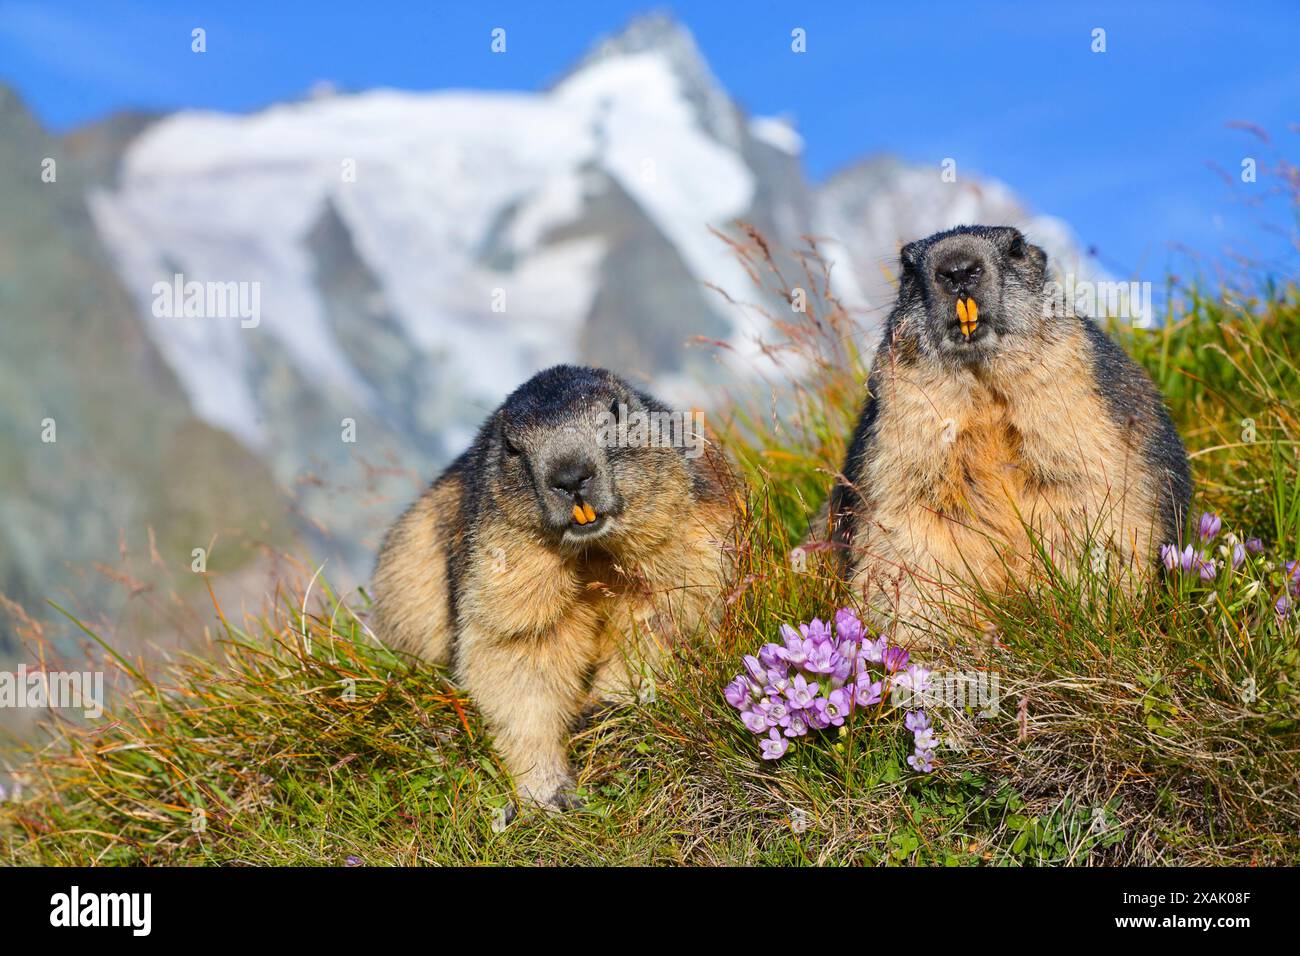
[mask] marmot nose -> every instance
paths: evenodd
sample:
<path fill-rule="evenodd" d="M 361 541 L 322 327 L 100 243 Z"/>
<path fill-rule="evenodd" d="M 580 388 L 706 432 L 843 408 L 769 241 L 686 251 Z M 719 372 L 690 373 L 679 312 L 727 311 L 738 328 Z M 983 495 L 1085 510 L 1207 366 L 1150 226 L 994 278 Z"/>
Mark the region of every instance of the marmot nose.
<path fill-rule="evenodd" d="M 969 256 L 961 256 L 947 259 L 941 262 L 936 270 L 937 277 L 953 292 L 968 292 L 976 286 L 983 272 L 983 265 L 976 259 Z"/>
<path fill-rule="evenodd" d="M 571 459 L 560 463 L 551 470 L 547 483 L 553 490 L 570 495 L 576 495 L 583 492 L 596 471 L 594 463 L 589 460 Z"/>

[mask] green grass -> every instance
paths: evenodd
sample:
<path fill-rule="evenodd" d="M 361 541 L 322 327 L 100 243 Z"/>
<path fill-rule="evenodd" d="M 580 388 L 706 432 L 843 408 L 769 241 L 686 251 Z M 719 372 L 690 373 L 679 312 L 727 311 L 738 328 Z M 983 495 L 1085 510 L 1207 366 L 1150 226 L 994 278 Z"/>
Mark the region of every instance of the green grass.
<path fill-rule="evenodd" d="M 775 401 L 737 402 L 722 436 L 752 490 L 736 543 L 738 576 L 721 626 L 678 653 L 657 680 L 653 699 L 605 715 L 576 738 L 572 752 L 588 809 L 561 815 L 530 813 L 500 827 L 512 790 L 471 702 L 433 671 L 396 659 L 364 633 L 364 595 L 345 602 L 327 593 L 301 618 L 299 595 L 259 620 L 222 623 L 218 636 L 196 653 L 164 663 L 116 662 L 130 695 L 94 727 L 71 726 L 25 758 L 23 799 L 0 804 L 0 859 L 20 863 L 344 865 L 352 857 L 366 864 L 809 864 L 924 865 L 1300 863 L 1300 652 L 1295 624 L 1281 625 L 1273 611 L 1283 572 L 1261 560 L 1212 587 L 1156 581 L 1130 599 L 1097 580 L 1072 587 L 1058 579 L 984 603 L 997 643 L 975 660 L 1000 674 L 1002 706 L 993 718 L 944 711 L 939 729 L 963 748 L 943 750 L 934 774 L 917 776 L 904 763 L 909 741 L 895 719 L 865 724 L 767 764 L 720 694 L 744 654 L 775 637 L 778 624 L 829 615 L 842 596 L 817 555 L 803 571 L 789 560 L 832 480 L 861 394 L 862 368 L 844 317 L 833 304 L 821 314 L 784 326 L 772 353 L 790 369 Z M 1300 552 L 1300 374 L 1300 303 L 1289 289 L 1266 301 L 1195 297 L 1157 331 L 1114 330 L 1165 391 L 1193 457 L 1198 509 L 1217 510 L 1238 537 L 1260 536 L 1274 556 Z M 756 274 L 771 274 L 763 248 L 738 248 Z M 825 277 L 812 258 L 801 282 L 824 291 Z"/>

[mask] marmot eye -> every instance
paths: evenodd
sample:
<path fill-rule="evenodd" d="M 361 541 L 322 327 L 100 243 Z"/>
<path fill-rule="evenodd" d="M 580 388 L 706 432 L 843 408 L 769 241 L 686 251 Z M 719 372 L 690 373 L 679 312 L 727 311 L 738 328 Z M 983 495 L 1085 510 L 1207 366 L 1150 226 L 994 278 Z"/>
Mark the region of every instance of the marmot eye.
<path fill-rule="evenodd" d="M 1008 255 L 1014 258 L 1023 258 L 1026 253 L 1025 243 L 1023 237 L 1017 236 L 1013 241 L 1008 251 Z"/>
<path fill-rule="evenodd" d="M 518 457 L 521 453 L 519 449 L 512 443 L 508 437 L 503 436 L 503 442 L 506 453 L 513 457 Z"/>
<path fill-rule="evenodd" d="M 616 423 L 621 421 L 621 401 L 616 398 L 611 403 L 609 407 L 609 414 Z"/>

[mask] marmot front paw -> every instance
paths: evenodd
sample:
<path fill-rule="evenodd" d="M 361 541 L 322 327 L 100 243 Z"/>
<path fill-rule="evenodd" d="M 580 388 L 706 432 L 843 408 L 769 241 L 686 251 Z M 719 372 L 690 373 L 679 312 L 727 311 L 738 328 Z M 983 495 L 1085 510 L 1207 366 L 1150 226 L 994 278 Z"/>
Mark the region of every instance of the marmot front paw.
<path fill-rule="evenodd" d="M 561 812 L 570 810 L 581 809 L 585 806 L 571 778 L 567 774 L 559 776 L 548 776 L 535 780 L 521 781 L 518 786 L 520 801 L 523 805 L 535 807 L 547 812 Z"/>

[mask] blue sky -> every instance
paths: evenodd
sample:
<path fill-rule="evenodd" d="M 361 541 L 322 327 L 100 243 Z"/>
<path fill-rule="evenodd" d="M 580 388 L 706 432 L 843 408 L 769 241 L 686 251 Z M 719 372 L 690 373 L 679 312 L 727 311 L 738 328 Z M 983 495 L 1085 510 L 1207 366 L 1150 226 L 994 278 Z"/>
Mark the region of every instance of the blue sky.
<path fill-rule="evenodd" d="M 555 2 L 551 3 L 347 2 L 212 3 L 0 0 L 0 78 L 17 87 L 41 120 L 59 132 L 122 108 L 251 110 L 301 93 L 321 79 L 346 87 L 537 89 L 555 79 L 599 37 L 648 9 L 668 10 L 689 26 L 713 69 L 734 97 L 753 114 L 790 114 L 806 140 L 806 171 L 815 181 L 872 152 L 889 151 L 920 164 L 956 157 L 960 171 L 1002 178 L 1035 209 L 1064 217 L 1115 273 L 1157 277 L 1163 272 L 1213 274 L 1213 263 L 1239 252 L 1276 275 L 1295 274 L 1299 257 L 1287 236 L 1296 229 L 1295 208 L 1269 195 L 1276 185 L 1266 168 L 1279 157 L 1300 161 L 1300 2 L 1054 3 L 705 3 Z M 508 29 L 508 54 L 490 54 L 488 32 L 497 25 Z M 1261 163 L 1259 183 L 1243 185 L 1237 176 L 1246 155 Z M 207 29 L 208 53 L 190 53 L 190 29 Z M 808 53 L 791 53 L 790 30 L 807 30 Z M 1269 131 L 1268 144 L 1229 123 L 1249 122 Z M 1091 30 L 1105 28 L 1107 52 L 1091 53 Z"/>

